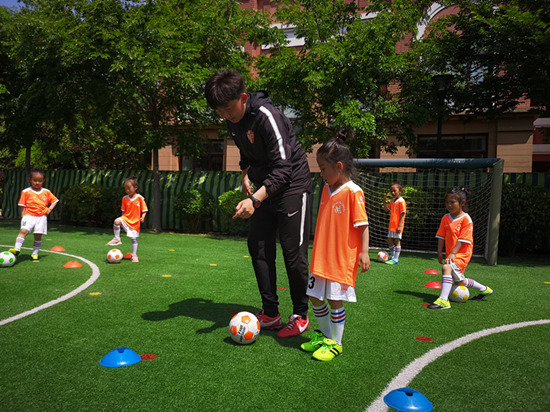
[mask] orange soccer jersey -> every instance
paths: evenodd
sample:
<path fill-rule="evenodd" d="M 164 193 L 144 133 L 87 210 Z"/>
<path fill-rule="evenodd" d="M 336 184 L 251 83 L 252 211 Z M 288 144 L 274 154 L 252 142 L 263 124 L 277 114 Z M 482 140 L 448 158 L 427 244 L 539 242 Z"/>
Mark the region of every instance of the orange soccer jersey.
<path fill-rule="evenodd" d="M 148 211 L 148 209 L 144 199 L 140 194 L 136 194 L 132 199 L 127 195 L 123 197 L 121 209 L 123 213 L 122 218 L 127 224 L 130 228 L 140 233 L 140 220 L 142 213 Z"/>
<path fill-rule="evenodd" d="M 58 200 L 56 196 L 52 194 L 50 190 L 43 188 L 38 192 L 35 191 L 30 187 L 23 190 L 19 199 L 18 206 L 25 207 L 24 215 L 39 216 L 47 215 L 47 211 L 50 204 L 54 204 L 58 202 Z"/>
<path fill-rule="evenodd" d="M 311 263 L 311 272 L 318 276 L 354 287 L 358 268 L 358 260 L 362 245 L 360 226 L 368 225 L 368 220 L 365 208 L 364 194 L 361 187 L 350 181 L 338 188 L 335 192 L 331 193 L 328 184 L 324 186 L 321 198 L 317 220 Z"/>
<path fill-rule="evenodd" d="M 446 254 L 450 253 L 457 243 L 459 241 L 464 242 L 462 246 L 456 254 L 453 261 L 459 268 L 464 273 L 473 253 L 473 222 L 470 216 L 466 213 L 465 213 L 454 220 L 449 214 L 444 215 L 441 221 L 440 226 L 437 232 L 436 237 L 445 241 L 445 250 Z"/>
<path fill-rule="evenodd" d="M 397 199 L 392 199 L 389 205 L 390 213 L 390 219 L 389 226 L 388 230 L 394 232 L 398 232 L 398 228 L 401 217 L 404 214 L 406 214 L 407 208 L 405 200 L 401 196 Z M 404 219 L 403 224 L 404 226 Z"/>

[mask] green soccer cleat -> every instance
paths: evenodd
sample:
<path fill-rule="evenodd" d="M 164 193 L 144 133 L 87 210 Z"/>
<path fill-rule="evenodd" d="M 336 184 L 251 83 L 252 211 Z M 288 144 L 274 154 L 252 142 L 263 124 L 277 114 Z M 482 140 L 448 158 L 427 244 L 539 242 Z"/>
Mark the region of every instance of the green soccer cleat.
<path fill-rule="evenodd" d="M 40 262 L 40 260 L 37 254 L 33 254 L 35 255 L 31 255 L 32 262 Z"/>
<path fill-rule="evenodd" d="M 324 338 L 321 347 L 314 352 L 312 356 L 315 359 L 322 361 L 330 361 L 334 358 L 342 354 L 342 346 L 338 345 L 336 341 L 332 339 Z"/>
<path fill-rule="evenodd" d="M 395 265 L 399 264 L 399 261 L 392 258 L 392 259 L 387 260 L 384 264 Z"/>
<path fill-rule="evenodd" d="M 480 292 L 474 297 L 469 300 L 479 301 L 483 300 L 486 297 L 492 294 L 493 292 L 493 290 L 488 286 L 486 286 L 486 290 L 482 292 Z"/>
<path fill-rule="evenodd" d="M 450 302 L 441 298 L 438 298 L 434 303 L 428 306 L 428 309 L 437 309 L 441 310 L 446 309 L 450 309 L 451 307 Z"/>
<path fill-rule="evenodd" d="M 20 253 L 20 250 L 18 250 L 14 248 L 10 248 L 9 251 L 11 253 L 15 256 L 17 257 Z"/>
<path fill-rule="evenodd" d="M 307 352 L 314 352 L 322 346 L 323 341 L 325 338 L 323 334 L 320 331 L 316 330 L 315 333 L 311 334 L 310 337 L 310 341 L 301 344 L 301 349 Z"/>

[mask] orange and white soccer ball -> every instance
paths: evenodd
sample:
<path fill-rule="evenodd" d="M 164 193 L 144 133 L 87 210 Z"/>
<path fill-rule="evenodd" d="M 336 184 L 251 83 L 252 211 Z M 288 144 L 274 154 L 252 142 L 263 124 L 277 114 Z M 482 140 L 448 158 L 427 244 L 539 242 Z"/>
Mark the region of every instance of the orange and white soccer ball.
<path fill-rule="evenodd" d="M 389 256 L 387 252 L 382 250 L 378 252 L 377 258 L 379 262 L 383 263 L 389 260 Z"/>
<path fill-rule="evenodd" d="M 259 321 L 255 315 L 245 310 L 234 315 L 229 324 L 229 333 L 231 337 L 236 343 L 245 345 L 253 343 L 256 339 L 260 332 L 260 325 Z"/>
<path fill-rule="evenodd" d="M 120 250 L 118 249 L 111 249 L 107 254 L 107 259 L 109 263 L 120 263 L 124 256 Z"/>
<path fill-rule="evenodd" d="M 469 293 L 469 289 L 465 286 L 461 286 L 453 285 L 451 289 L 451 291 L 449 295 L 449 299 L 454 302 L 458 302 L 462 303 L 467 301 L 468 300 L 470 295 Z"/>

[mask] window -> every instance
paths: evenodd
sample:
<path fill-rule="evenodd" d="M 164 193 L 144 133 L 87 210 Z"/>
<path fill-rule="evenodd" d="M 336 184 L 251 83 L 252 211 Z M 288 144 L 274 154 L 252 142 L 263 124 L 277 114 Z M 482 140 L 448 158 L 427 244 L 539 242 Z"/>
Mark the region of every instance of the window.
<path fill-rule="evenodd" d="M 487 144 L 488 136 L 485 134 L 476 134 L 474 135 L 443 135 L 441 138 L 441 146 L 438 151 L 437 144 L 437 136 L 431 135 L 418 135 L 418 158 L 487 158 Z"/>
<path fill-rule="evenodd" d="M 196 170 L 217 171 L 223 171 L 223 164 L 224 142 L 223 140 L 210 140 L 204 142 L 204 154 L 199 158 L 193 158 L 185 156 L 180 156 L 180 171 Z"/>

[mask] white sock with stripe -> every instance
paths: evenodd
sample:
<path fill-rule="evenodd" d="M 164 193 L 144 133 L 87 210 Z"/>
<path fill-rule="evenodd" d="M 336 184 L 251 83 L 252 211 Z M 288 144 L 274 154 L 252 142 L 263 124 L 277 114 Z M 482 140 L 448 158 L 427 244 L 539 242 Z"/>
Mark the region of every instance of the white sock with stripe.
<path fill-rule="evenodd" d="M 41 247 L 42 241 L 34 241 L 33 245 L 33 249 L 32 253 L 33 255 L 37 255 Z"/>
<path fill-rule="evenodd" d="M 453 283 L 452 276 L 448 276 L 444 275 L 442 277 L 442 286 L 440 294 L 440 298 L 447 301 L 449 300 L 449 296 Z"/>
<path fill-rule="evenodd" d="M 330 313 L 327 304 L 323 302 L 323 305 L 318 307 L 311 305 L 320 330 L 325 337 L 331 337 L 332 333 L 331 324 L 329 315 Z"/>
<path fill-rule="evenodd" d="M 468 288 L 472 288 L 477 289 L 477 290 L 482 292 L 486 290 L 487 288 L 486 286 L 481 284 L 474 280 L 469 278 L 465 279 L 467 282 L 467 286 Z"/>
<path fill-rule="evenodd" d="M 132 253 L 134 256 L 137 255 L 138 242 L 137 238 L 131 238 L 132 249 Z"/>
<path fill-rule="evenodd" d="M 336 341 L 340 346 L 342 343 L 342 338 L 344 330 L 345 322 L 346 318 L 345 309 L 344 307 L 337 309 L 332 309 L 331 312 L 332 339 Z"/>
<path fill-rule="evenodd" d="M 121 228 L 122 227 L 118 225 L 114 225 L 113 228 L 114 233 L 114 237 L 118 239 L 119 237 L 120 239 Z"/>
<path fill-rule="evenodd" d="M 25 238 L 18 237 L 16 238 L 15 247 L 13 247 L 17 250 L 21 250 L 22 246 L 24 242 Z"/>

